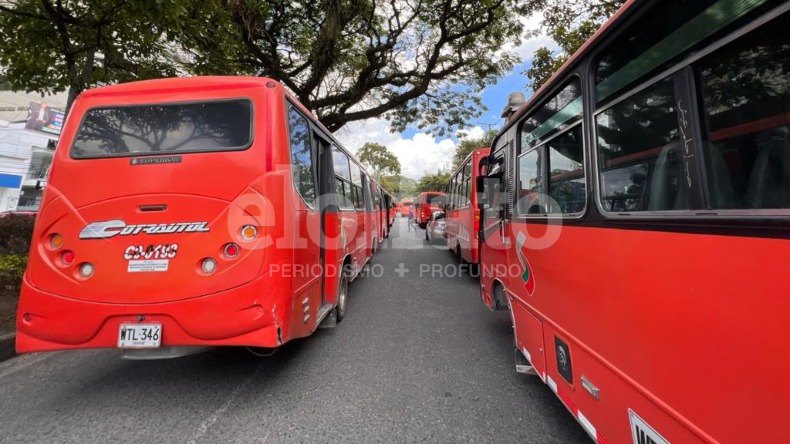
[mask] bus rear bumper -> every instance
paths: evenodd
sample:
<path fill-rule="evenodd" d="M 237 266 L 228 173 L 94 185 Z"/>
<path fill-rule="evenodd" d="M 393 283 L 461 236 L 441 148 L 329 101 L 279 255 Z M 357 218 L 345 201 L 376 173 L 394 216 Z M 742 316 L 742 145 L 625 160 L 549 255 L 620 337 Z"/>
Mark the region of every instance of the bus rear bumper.
<path fill-rule="evenodd" d="M 277 304 L 280 295 L 274 294 L 276 286 L 269 285 L 264 293 L 261 280 L 211 295 L 184 300 L 151 304 L 115 304 L 77 300 L 44 292 L 32 286 L 25 280 L 22 287 L 17 315 L 16 351 L 20 353 L 38 351 L 93 348 L 117 348 L 120 323 L 160 323 L 162 327 L 161 346 L 208 346 L 241 345 L 265 347 L 275 347 L 281 345 L 282 340 L 281 321 L 287 317 Z"/>

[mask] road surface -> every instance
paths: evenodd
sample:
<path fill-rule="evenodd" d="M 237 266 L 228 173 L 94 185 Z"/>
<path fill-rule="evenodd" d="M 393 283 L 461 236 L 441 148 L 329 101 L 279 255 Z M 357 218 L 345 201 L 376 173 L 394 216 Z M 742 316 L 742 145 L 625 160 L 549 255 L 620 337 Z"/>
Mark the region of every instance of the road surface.
<path fill-rule="evenodd" d="M 0 442 L 170 442 L 197 443 L 234 442 L 461 442 L 588 443 L 589 438 L 550 390 L 537 378 L 514 373 L 511 327 L 508 312 L 489 312 L 479 300 L 476 281 L 458 270 L 451 254 L 444 248 L 429 247 L 423 240 L 425 230 L 407 231 L 405 220 L 397 219 L 392 236 L 374 258 L 369 274 L 351 284 L 348 315 L 336 328 L 320 330 L 312 337 L 287 344 L 271 357 L 257 357 L 243 349 L 219 349 L 179 359 L 154 361 L 128 361 L 119 359 L 116 350 L 74 351 L 23 355 L 0 364 Z"/>

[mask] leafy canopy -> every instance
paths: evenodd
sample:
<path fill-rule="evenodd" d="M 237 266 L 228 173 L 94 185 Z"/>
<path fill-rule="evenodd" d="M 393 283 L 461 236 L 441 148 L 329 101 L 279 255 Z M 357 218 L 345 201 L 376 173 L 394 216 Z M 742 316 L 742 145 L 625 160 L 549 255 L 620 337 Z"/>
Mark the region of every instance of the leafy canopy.
<path fill-rule="evenodd" d="M 396 156 L 389 151 L 385 146 L 377 143 L 367 142 L 356 152 L 356 157 L 363 163 L 371 169 L 375 181 L 379 181 L 384 174 L 389 175 L 399 175 L 401 171 L 401 166 L 399 161 Z"/>
<path fill-rule="evenodd" d="M 79 93 L 85 89 L 96 85 L 176 75 L 181 61 L 176 51 L 175 38 L 181 31 L 189 31 L 182 24 L 189 22 L 191 17 L 214 4 L 212 0 L 204 2 L 151 2 L 143 0 L 94 0 L 90 2 L 58 0 L 13 0 L 0 2 L 0 40 L 6 43 L 0 46 L 0 74 L 9 88 L 44 93 L 69 92 L 67 109 Z"/>
<path fill-rule="evenodd" d="M 543 10 L 544 17 L 541 23 L 546 32 L 560 47 L 559 53 L 555 54 L 546 47 L 539 48 L 535 51 L 530 68 L 522 73 L 528 77 L 527 89 L 536 90 L 546 82 L 585 41 L 594 34 L 597 29 L 626 1 L 622 0 L 538 0 L 537 7 Z"/>
<path fill-rule="evenodd" d="M 421 177 L 417 185 L 417 192 L 438 191 L 444 191 L 446 185 L 449 179 L 450 175 L 449 173 L 437 172 L 436 174 L 432 174 Z"/>
<path fill-rule="evenodd" d="M 461 140 L 456 149 L 453 160 L 453 169 L 457 168 L 474 149 L 482 147 L 489 147 L 498 132 L 489 129 L 483 136 L 479 138 L 469 139 L 469 138 Z"/>

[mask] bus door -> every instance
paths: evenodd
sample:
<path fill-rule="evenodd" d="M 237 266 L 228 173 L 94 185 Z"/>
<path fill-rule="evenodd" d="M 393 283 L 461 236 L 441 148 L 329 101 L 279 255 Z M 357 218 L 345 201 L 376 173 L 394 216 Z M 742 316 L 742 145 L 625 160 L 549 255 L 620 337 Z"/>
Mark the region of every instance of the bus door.
<path fill-rule="evenodd" d="M 337 298 L 338 272 L 335 268 L 340 260 L 338 240 L 340 235 L 340 226 L 339 210 L 334 199 L 335 195 L 334 170 L 332 158 L 331 143 L 322 137 L 314 137 L 317 162 L 317 178 L 320 200 L 319 204 L 320 218 L 320 228 L 318 241 L 320 248 L 319 261 L 323 276 L 321 283 L 321 308 L 335 304 Z M 324 314 L 319 313 L 319 319 Z"/>
<path fill-rule="evenodd" d="M 317 312 L 321 304 L 321 293 L 322 277 L 320 240 L 315 239 L 321 225 L 321 216 L 318 205 L 319 178 L 317 172 L 318 158 L 316 147 L 317 133 L 312 131 L 309 121 L 295 106 L 289 105 L 288 112 L 290 139 L 290 156 L 292 180 L 294 190 L 292 204 L 282 208 L 293 214 L 284 216 L 285 220 L 291 220 L 293 225 L 290 229 L 292 234 L 291 245 L 276 245 L 276 248 L 292 248 L 292 261 L 290 270 L 284 270 L 285 277 L 291 280 L 293 298 L 291 303 L 290 330 L 286 335 L 290 338 L 302 337 L 308 335 L 315 329 Z"/>
<path fill-rule="evenodd" d="M 485 182 L 485 190 L 488 200 L 481 222 L 481 234 L 479 238 L 482 245 L 480 261 L 484 261 L 487 265 L 481 269 L 481 284 L 488 286 L 484 293 L 484 303 L 492 309 L 497 310 L 503 310 L 508 308 L 503 286 L 507 279 L 507 262 L 506 253 L 510 245 L 507 230 L 507 215 L 508 207 L 507 190 L 508 143 L 507 136 L 502 136 L 499 141 L 497 149 L 491 157 Z"/>

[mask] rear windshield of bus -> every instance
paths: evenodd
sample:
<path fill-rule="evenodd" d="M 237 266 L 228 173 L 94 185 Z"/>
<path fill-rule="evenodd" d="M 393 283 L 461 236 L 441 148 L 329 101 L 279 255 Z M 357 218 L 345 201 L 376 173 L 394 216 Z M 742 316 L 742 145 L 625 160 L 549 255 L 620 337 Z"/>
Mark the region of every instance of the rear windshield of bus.
<path fill-rule="evenodd" d="M 434 201 L 441 197 L 443 195 L 439 194 L 427 194 L 425 198 L 425 203 L 429 204 L 434 203 Z"/>
<path fill-rule="evenodd" d="M 241 150 L 249 147 L 252 137 L 252 103 L 244 98 L 235 100 L 168 104 L 152 104 L 128 106 L 103 107 L 91 109 L 86 113 L 75 136 L 70 152 L 71 157 L 79 159 L 86 158 L 118 157 L 164 153 L 178 153 Z"/>

